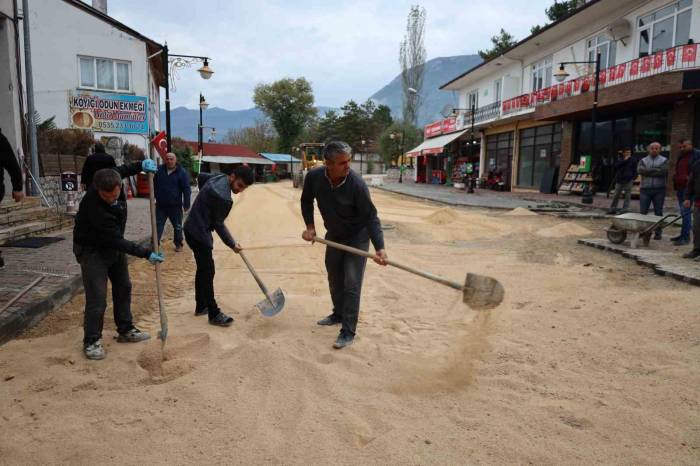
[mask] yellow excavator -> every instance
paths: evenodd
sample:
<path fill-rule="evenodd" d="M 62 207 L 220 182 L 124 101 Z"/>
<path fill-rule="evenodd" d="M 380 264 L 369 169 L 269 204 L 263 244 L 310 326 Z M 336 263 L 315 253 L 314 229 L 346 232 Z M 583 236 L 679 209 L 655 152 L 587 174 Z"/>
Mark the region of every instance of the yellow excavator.
<path fill-rule="evenodd" d="M 311 169 L 324 164 L 322 153 L 323 143 L 301 143 L 299 146 L 300 151 L 299 152 L 301 159 L 302 170 L 296 175 L 292 185 L 295 187 L 302 187 L 303 185 L 305 174 Z"/>

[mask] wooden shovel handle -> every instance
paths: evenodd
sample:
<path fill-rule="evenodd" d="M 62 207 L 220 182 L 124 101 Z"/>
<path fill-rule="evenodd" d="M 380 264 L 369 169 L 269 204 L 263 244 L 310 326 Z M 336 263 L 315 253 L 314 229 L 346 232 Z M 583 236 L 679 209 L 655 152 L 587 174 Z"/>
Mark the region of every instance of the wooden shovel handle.
<path fill-rule="evenodd" d="M 387 265 L 392 266 L 422 277 L 461 291 L 464 289 L 463 285 L 445 278 L 435 275 L 431 273 L 416 269 L 407 265 L 391 260 L 387 260 Z M 317 237 L 314 238 L 315 241 L 340 250 L 372 259 L 374 259 L 378 256 L 367 251 L 355 248 Z"/>
<path fill-rule="evenodd" d="M 268 301 L 272 302 L 272 301 L 267 288 L 262 281 L 255 270 L 252 265 L 247 259 L 242 250 L 238 254 L 244 262 L 246 266 L 249 270 L 255 280 L 260 288 L 263 292 L 268 300 Z"/>

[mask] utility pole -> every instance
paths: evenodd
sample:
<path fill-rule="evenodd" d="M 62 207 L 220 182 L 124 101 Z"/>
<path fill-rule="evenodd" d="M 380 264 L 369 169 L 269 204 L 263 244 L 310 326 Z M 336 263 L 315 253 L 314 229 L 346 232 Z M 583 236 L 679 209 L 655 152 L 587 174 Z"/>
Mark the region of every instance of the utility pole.
<path fill-rule="evenodd" d="M 24 47 L 25 61 L 25 80 L 27 99 L 27 113 L 28 133 L 31 171 L 34 182 L 32 190 L 32 194 L 36 196 L 40 193 L 38 184 L 40 175 L 38 153 L 35 115 L 36 115 L 34 96 L 32 68 L 30 34 L 29 11 L 28 0 L 22 0 L 23 14 Z"/>

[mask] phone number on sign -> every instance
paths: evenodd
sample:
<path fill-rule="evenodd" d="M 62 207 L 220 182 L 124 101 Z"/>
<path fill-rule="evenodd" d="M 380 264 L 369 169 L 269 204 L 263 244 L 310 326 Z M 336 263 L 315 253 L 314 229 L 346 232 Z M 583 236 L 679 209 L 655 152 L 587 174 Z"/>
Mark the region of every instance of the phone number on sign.
<path fill-rule="evenodd" d="M 143 123 L 114 122 L 112 121 L 97 121 L 94 125 L 94 130 L 124 130 L 145 131 L 146 129 Z"/>

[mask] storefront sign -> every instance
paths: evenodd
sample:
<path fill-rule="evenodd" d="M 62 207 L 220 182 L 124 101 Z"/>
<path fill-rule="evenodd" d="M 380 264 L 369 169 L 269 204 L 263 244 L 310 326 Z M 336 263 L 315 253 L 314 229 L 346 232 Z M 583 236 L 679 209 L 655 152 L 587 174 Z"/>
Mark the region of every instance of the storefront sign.
<path fill-rule="evenodd" d="M 451 117 L 446 119 L 445 119 L 434 122 L 424 127 L 424 136 L 426 139 L 429 138 L 452 132 L 457 131 L 457 122 L 456 117 Z"/>
<path fill-rule="evenodd" d="M 73 128 L 85 129 L 102 132 L 125 133 L 135 133 L 144 134 L 148 132 L 148 102 L 147 97 L 98 92 L 81 91 L 69 94 L 70 121 Z"/>
<path fill-rule="evenodd" d="M 652 56 L 647 56 L 601 70 L 599 76 L 599 86 L 604 88 L 630 81 L 644 78 L 667 72 L 699 67 L 698 58 L 698 44 L 688 44 L 657 52 Z M 531 109 L 538 105 L 545 104 L 587 92 L 593 89 L 595 85 L 595 75 L 591 74 L 573 79 L 564 83 L 506 100 L 502 104 L 502 114 L 514 113 L 526 109 Z"/>

